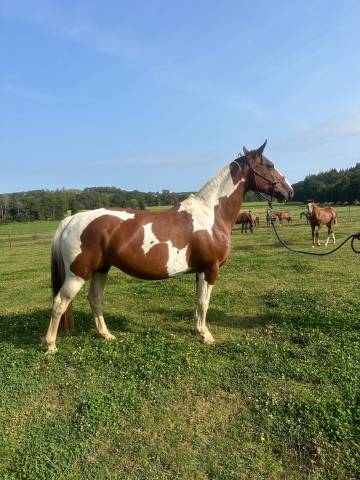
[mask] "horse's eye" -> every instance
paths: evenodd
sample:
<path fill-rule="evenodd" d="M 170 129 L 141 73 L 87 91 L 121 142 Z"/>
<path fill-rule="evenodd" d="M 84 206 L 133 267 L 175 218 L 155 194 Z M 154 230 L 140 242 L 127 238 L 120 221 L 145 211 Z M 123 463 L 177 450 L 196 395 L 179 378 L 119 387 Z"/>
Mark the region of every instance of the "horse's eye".
<path fill-rule="evenodd" d="M 269 170 L 272 170 L 274 167 L 275 166 L 271 163 L 267 163 L 266 166 Z"/>

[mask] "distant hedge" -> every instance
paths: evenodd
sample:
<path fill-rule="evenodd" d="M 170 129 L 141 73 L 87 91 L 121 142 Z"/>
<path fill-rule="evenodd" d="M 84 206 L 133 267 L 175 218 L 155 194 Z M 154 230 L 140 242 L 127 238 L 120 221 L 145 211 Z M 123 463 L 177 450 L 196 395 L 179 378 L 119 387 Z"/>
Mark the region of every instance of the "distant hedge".
<path fill-rule="evenodd" d="M 57 219 L 61 219 L 68 213 L 75 213 L 82 210 L 93 209 L 101 207 L 115 207 L 139 209 L 144 209 L 148 206 L 167 205 L 173 205 L 181 201 L 190 194 L 186 192 L 182 193 L 174 193 L 167 190 L 160 192 L 153 192 L 127 191 L 114 187 L 95 187 L 82 190 L 57 190 L 53 191 L 43 190 L 39 190 L 24 192 L 20 192 L 0 195 L 0 223 L 15 221 L 24 221 Z"/>

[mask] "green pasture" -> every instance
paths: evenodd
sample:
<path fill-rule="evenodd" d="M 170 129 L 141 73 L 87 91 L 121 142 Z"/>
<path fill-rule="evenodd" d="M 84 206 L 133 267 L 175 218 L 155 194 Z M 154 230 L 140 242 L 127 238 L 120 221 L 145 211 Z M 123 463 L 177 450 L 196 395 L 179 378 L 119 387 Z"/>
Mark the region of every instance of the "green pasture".
<path fill-rule="evenodd" d="M 333 256 L 322 258 L 293 255 L 280 246 L 271 230 L 265 226 L 265 204 L 244 205 L 260 215 L 260 225 L 253 234 L 241 235 L 237 225 L 233 233 L 233 251 L 215 286 L 208 314 L 208 325 L 217 343 L 206 348 L 196 338 L 193 319 L 195 281 L 193 275 L 157 282 L 140 281 L 112 268 L 105 293 L 104 312 L 110 331 L 118 337 L 115 342 L 106 342 L 97 335 L 84 288 L 74 302 L 76 329 L 71 335 L 58 338 L 58 354 L 46 357 L 40 341 L 49 323 L 51 301 L 49 260 L 51 237 L 58 222 L 0 225 L 0 478 L 5 480 L 98 479 L 190 480 L 273 479 L 360 479 L 360 255 L 353 254 L 348 245 Z M 310 227 L 298 218 L 303 205 L 274 206 L 293 212 L 294 224 L 280 227 L 281 234 L 290 245 L 311 250 Z M 360 207 L 342 207 L 338 207 L 337 242 L 360 228 Z M 317 251 L 325 251 L 323 244 Z"/>

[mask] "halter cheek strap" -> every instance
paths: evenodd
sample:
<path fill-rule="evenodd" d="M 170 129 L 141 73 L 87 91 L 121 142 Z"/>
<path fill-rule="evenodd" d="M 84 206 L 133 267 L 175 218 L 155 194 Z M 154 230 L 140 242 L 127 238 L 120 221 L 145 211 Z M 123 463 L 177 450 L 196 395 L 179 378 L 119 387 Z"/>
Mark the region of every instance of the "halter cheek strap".
<path fill-rule="evenodd" d="M 278 182 L 277 181 L 273 181 L 263 175 L 254 169 L 250 164 L 248 160 L 245 156 L 239 156 L 238 158 L 231 162 L 231 164 L 234 163 L 240 168 L 240 163 L 236 160 L 244 160 L 253 174 L 254 176 L 254 181 L 256 189 L 256 192 L 260 197 L 269 202 L 272 203 L 275 191 L 275 186 L 276 186 Z M 257 176 L 261 178 L 271 185 L 272 187 L 271 197 L 270 201 L 267 197 L 265 197 L 263 193 L 259 190 L 256 178 Z"/>

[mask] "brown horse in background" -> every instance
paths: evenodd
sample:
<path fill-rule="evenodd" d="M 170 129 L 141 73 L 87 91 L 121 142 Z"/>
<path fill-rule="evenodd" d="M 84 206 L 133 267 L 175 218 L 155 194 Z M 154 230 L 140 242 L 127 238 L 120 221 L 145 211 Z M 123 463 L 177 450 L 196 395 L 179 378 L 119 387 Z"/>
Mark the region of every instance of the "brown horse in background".
<path fill-rule="evenodd" d="M 302 211 L 299 217 L 301 221 L 304 216 L 306 220 L 307 225 L 309 223 L 309 219 L 311 215 L 310 214 L 308 211 Z"/>
<path fill-rule="evenodd" d="M 241 225 L 241 233 L 244 233 L 244 229 L 245 229 L 245 233 L 247 233 L 248 226 L 249 228 L 251 233 L 253 233 L 254 222 L 253 221 L 252 214 L 247 212 L 241 212 L 238 216 L 235 223 Z"/>
<path fill-rule="evenodd" d="M 249 213 L 252 219 L 253 225 L 255 227 L 259 226 L 259 216 L 257 214 L 253 213 L 249 210 Z"/>
<path fill-rule="evenodd" d="M 288 224 L 292 222 L 292 218 L 288 211 L 283 212 L 281 211 L 275 211 L 277 212 L 273 212 L 273 213 L 279 220 L 280 225 L 282 225 L 282 221 L 285 220 L 286 220 Z"/>
<path fill-rule="evenodd" d="M 333 232 L 334 226 L 337 222 L 337 214 L 335 209 L 331 207 L 327 207 L 321 208 L 316 205 L 313 201 L 308 201 L 307 206 L 309 215 L 308 219 L 311 225 L 313 242 L 313 247 L 315 247 L 315 237 L 316 239 L 316 245 L 320 246 L 319 236 L 319 232 L 323 225 L 327 225 L 328 229 L 328 235 L 324 246 L 327 246 L 329 241 L 330 235 L 331 233 L 333 241 L 333 244 L 335 244 L 335 236 Z"/>

